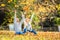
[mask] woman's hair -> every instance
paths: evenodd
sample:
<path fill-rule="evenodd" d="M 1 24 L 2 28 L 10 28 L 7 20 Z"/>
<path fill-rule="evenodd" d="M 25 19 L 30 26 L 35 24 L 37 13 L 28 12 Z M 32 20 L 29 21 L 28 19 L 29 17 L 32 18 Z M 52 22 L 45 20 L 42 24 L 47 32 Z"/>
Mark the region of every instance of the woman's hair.
<path fill-rule="evenodd" d="M 31 20 L 28 18 L 26 18 L 26 22 L 29 22 Z"/>

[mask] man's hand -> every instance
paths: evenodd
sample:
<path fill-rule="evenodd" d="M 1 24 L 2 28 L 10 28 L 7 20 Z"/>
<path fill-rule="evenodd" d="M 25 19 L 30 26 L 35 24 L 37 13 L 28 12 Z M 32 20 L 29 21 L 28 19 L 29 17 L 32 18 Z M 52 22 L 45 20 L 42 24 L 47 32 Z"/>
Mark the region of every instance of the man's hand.
<path fill-rule="evenodd" d="M 14 10 L 15 13 L 18 13 L 16 12 L 18 11 Z"/>
<path fill-rule="evenodd" d="M 24 17 L 24 14 L 22 12 L 22 17 Z"/>

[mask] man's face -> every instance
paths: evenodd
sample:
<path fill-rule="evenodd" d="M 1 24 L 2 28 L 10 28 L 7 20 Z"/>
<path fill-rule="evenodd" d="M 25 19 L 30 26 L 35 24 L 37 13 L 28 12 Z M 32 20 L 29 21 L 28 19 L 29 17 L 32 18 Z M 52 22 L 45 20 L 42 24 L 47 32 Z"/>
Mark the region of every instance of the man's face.
<path fill-rule="evenodd" d="M 20 19 L 16 18 L 17 22 L 19 22 L 19 20 Z"/>

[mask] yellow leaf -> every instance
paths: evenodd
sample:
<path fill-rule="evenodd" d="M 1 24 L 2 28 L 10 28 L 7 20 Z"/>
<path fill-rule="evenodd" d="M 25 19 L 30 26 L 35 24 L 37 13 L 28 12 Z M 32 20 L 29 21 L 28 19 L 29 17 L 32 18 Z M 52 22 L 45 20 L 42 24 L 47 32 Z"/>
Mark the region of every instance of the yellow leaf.
<path fill-rule="evenodd" d="M 17 5 L 15 5 L 15 7 L 20 7 Z"/>
<path fill-rule="evenodd" d="M 7 2 L 10 3 L 10 1 Z"/>
<path fill-rule="evenodd" d="M 11 2 L 13 0 L 7 0 Z"/>
<path fill-rule="evenodd" d="M 1 4 L 2 7 L 6 6 L 4 5 L 6 4 Z"/>
<path fill-rule="evenodd" d="M 8 3 L 12 2 L 12 0 L 8 0 Z"/>

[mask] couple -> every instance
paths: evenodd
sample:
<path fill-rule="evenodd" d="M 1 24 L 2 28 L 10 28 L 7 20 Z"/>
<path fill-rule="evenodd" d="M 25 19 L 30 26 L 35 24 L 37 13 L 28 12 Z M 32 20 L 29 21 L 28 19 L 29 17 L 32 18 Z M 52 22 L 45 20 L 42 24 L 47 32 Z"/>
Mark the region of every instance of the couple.
<path fill-rule="evenodd" d="M 16 33 L 17 34 L 23 34 L 27 32 L 28 31 L 33 33 L 36 34 L 36 31 L 32 29 L 32 27 L 31 22 L 34 15 L 34 13 L 31 17 L 31 19 L 27 18 L 26 19 L 23 13 L 22 16 L 22 20 L 20 22 L 19 20 L 16 16 L 16 11 L 15 11 L 14 24 L 14 30 Z M 23 32 L 22 30 L 22 24 L 24 24 Z"/>

